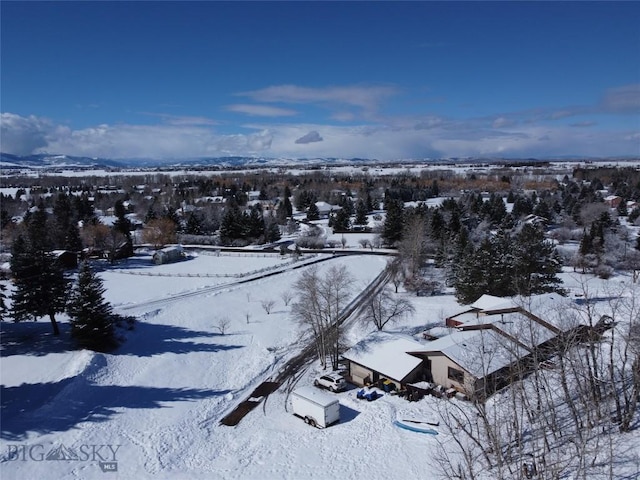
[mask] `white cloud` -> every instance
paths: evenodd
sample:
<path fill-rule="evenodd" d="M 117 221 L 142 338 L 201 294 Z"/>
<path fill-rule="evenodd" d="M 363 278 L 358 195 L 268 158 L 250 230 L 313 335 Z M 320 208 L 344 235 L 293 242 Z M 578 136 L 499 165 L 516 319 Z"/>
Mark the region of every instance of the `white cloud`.
<path fill-rule="evenodd" d="M 312 104 L 343 108 L 347 106 L 356 107 L 368 114 L 375 112 L 383 101 L 399 92 L 397 88 L 392 86 L 333 86 L 321 88 L 312 88 L 293 85 L 276 85 L 257 90 L 239 93 L 236 95 L 249 97 L 256 101 L 271 103 L 275 102 L 301 104 Z"/>
<path fill-rule="evenodd" d="M 35 116 L 24 117 L 5 112 L 2 116 L 2 150 L 7 153 L 25 154 L 43 152 L 60 153 L 93 157 L 175 159 L 205 156 L 256 155 L 271 157 L 307 158 L 312 157 L 355 157 L 388 160 L 407 158 L 430 158 L 476 156 L 536 157 L 572 154 L 594 156 L 625 155 L 638 155 L 638 131 L 603 131 L 592 128 L 576 128 L 572 126 L 517 124 L 495 128 L 492 123 L 496 118 L 459 121 L 437 117 L 401 118 L 383 125 L 336 125 L 316 123 L 301 124 L 289 123 L 267 123 L 243 125 L 236 134 L 222 135 L 209 125 L 171 124 L 148 125 L 106 124 L 75 130 Z"/>
<path fill-rule="evenodd" d="M 288 109 L 264 105 L 246 104 L 234 104 L 226 107 L 227 110 L 239 113 L 242 113 L 253 116 L 275 117 L 292 116 L 298 113 L 294 110 Z"/>
<path fill-rule="evenodd" d="M 0 137 L 3 152 L 21 155 L 27 155 L 39 148 L 46 147 L 48 143 L 47 137 L 57 129 L 46 119 L 36 117 L 32 115 L 28 117 L 22 117 L 18 115 L 10 113 L 2 113 L 0 119 Z"/>
<path fill-rule="evenodd" d="M 141 112 L 142 114 L 150 116 L 159 118 L 165 123 L 172 125 L 216 125 L 220 123 L 210 118 L 199 116 L 179 116 L 170 114 L 162 113 Z"/>
<path fill-rule="evenodd" d="M 601 102 L 601 106 L 606 112 L 615 113 L 640 113 L 640 83 L 608 89 Z"/>

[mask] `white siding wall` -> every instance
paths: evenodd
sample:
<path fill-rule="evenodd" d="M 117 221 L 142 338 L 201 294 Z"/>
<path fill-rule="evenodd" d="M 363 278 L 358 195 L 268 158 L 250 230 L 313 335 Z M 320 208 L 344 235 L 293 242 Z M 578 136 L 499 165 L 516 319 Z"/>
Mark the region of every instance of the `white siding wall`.
<path fill-rule="evenodd" d="M 448 378 L 448 368 L 451 367 L 464 372 L 464 383 L 469 385 L 474 379 L 462 368 L 457 364 L 444 355 L 429 355 L 429 359 L 431 360 L 431 370 L 433 377 L 433 382 L 448 388 L 452 386 L 457 389 L 463 391 L 467 391 L 465 385 Z"/>

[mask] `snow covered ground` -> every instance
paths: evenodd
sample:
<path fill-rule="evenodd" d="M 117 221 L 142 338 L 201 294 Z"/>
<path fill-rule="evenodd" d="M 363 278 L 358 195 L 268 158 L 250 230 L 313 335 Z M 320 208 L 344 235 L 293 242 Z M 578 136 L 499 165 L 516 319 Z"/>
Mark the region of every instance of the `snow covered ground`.
<path fill-rule="evenodd" d="M 291 413 L 284 388 L 273 393 L 235 427 L 221 426 L 218 421 L 302 348 L 306 335 L 290 316 L 291 306 L 282 301 L 282 293 L 290 290 L 303 269 L 293 269 L 281 256 L 234 255 L 223 253 L 219 256 L 200 254 L 178 263 L 156 267 L 144 253 L 114 269 L 106 269 L 100 273 L 107 289 L 106 296 L 118 312 L 139 318 L 135 329 L 127 333 L 127 340 L 115 353 L 103 354 L 72 350 L 64 328 L 61 340 L 51 339 L 48 321 L 24 324 L 3 323 L 0 371 L 2 386 L 2 438 L 0 442 L 0 469 L 3 479 L 54 478 L 58 479 L 131 478 L 232 479 L 436 478 L 431 459 L 437 445 L 451 441 L 443 432 L 436 436 L 404 430 L 392 425 L 395 419 L 436 419 L 444 401 L 431 396 L 413 403 L 389 394 L 371 403 L 356 399 L 356 388 L 337 394 L 341 404 L 341 423 L 324 430 L 313 429 Z M 388 330 L 414 334 L 462 309 L 450 294 L 431 297 L 409 297 L 417 308 L 414 316 L 391 326 Z M 386 266 L 385 256 L 335 256 L 316 264 L 321 272 L 336 264 L 345 264 L 353 276 L 354 296 Z M 346 342 L 353 345 L 373 330 L 372 325 L 356 324 L 346 333 Z M 283 273 L 243 283 L 256 269 L 284 267 Z M 315 362 L 298 381 L 298 385 L 310 384 L 320 368 Z M 580 277 L 569 272 L 564 276 L 570 287 L 580 288 Z M 217 327 L 223 317 L 230 325 L 223 336 Z M 262 304 L 269 299 L 277 302 L 269 315 Z M 594 279 L 590 288 L 596 292 L 602 282 Z M 58 461 L 45 459 L 50 452 Z M 243 274 L 238 277 L 213 276 Z"/>

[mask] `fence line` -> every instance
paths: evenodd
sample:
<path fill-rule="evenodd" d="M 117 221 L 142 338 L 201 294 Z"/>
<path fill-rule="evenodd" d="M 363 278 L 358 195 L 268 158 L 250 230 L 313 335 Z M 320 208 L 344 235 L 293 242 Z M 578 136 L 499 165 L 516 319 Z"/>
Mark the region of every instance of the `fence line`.
<path fill-rule="evenodd" d="M 238 273 L 219 274 L 199 273 L 170 273 L 148 272 L 141 272 L 129 270 L 112 270 L 110 272 L 124 274 L 157 277 L 195 278 L 242 278 L 271 271 L 277 270 L 282 268 L 299 262 L 302 260 L 307 260 L 318 255 L 305 255 L 303 259 L 302 255 L 300 258 L 288 261 L 284 264 L 276 265 L 248 272 Z"/>
<path fill-rule="evenodd" d="M 235 252 L 223 251 L 213 252 L 206 250 L 197 250 L 197 255 L 214 256 L 225 256 L 248 257 L 272 257 L 276 256 L 285 258 L 284 256 L 278 253 L 247 253 Z"/>

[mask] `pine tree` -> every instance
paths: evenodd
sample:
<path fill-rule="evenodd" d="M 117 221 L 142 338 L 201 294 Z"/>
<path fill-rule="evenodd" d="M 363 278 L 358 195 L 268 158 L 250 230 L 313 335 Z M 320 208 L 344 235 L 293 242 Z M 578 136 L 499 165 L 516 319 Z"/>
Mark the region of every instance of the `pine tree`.
<path fill-rule="evenodd" d="M 287 220 L 288 216 L 286 207 L 283 200 L 282 202 L 281 200 L 276 208 L 276 218 L 279 224 L 283 225 L 287 223 Z"/>
<path fill-rule="evenodd" d="M 311 203 L 308 208 L 307 211 L 307 220 L 319 220 L 319 210 L 316 204 L 315 203 Z"/>
<path fill-rule="evenodd" d="M 281 239 L 280 229 L 276 220 L 274 216 L 270 216 L 265 218 L 265 241 L 269 243 L 275 242 Z"/>
<path fill-rule="evenodd" d="M 220 237 L 223 245 L 230 245 L 235 240 L 244 238 L 244 222 L 242 213 L 236 201 L 230 200 L 225 210 L 224 216 L 223 216 L 220 228 Z"/>
<path fill-rule="evenodd" d="M 554 245 L 544 238 L 542 229 L 526 224 L 516 239 L 513 250 L 516 261 L 515 268 L 517 290 L 519 294 L 526 295 L 540 294 L 555 291 L 562 293 L 560 286 L 562 282 L 558 275 L 562 270 L 562 264 Z"/>
<path fill-rule="evenodd" d="M 262 208 L 260 204 L 254 204 L 250 209 L 249 215 L 246 219 L 246 237 L 254 240 L 258 239 L 264 235 L 265 229 L 265 224 L 262 211 Z"/>
<path fill-rule="evenodd" d="M 358 225 L 364 225 L 368 223 L 367 216 L 368 211 L 367 210 L 367 206 L 365 202 L 361 199 L 359 199 L 356 205 L 356 209 L 355 224 Z"/>
<path fill-rule="evenodd" d="M 63 193 L 59 193 L 53 208 L 53 226 L 52 230 L 53 244 L 54 248 L 62 249 L 66 249 L 66 240 L 69 233 L 69 228 L 73 223 L 73 219 L 71 202 L 68 196 Z"/>
<path fill-rule="evenodd" d="M 344 208 L 340 208 L 335 214 L 333 223 L 333 227 L 336 232 L 344 232 L 350 230 L 350 219 L 348 211 Z"/>
<path fill-rule="evenodd" d="M 401 240 L 404 223 L 404 205 L 402 201 L 397 199 L 392 199 L 388 197 L 385 201 L 385 207 L 386 215 L 381 236 L 387 245 L 393 245 Z"/>
<path fill-rule="evenodd" d="M 64 238 L 63 249 L 73 252 L 80 252 L 83 248 L 82 239 L 81 241 L 79 230 L 75 223 L 72 222 L 68 225 L 66 234 Z"/>
<path fill-rule="evenodd" d="M 67 310 L 70 318 L 72 336 L 78 343 L 80 347 L 98 351 L 109 351 L 117 345 L 115 336 L 114 319 L 111 306 L 105 301 L 103 296 L 105 291 L 102 281 L 92 270 L 88 262 L 83 262 L 80 267 L 77 282 L 72 290 Z"/>
<path fill-rule="evenodd" d="M 185 228 L 185 233 L 192 235 L 202 235 L 204 230 L 203 229 L 203 221 L 201 216 L 197 215 L 193 212 L 191 212 L 187 220 Z"/>
<path fill-rule="evenodd" d="M 284 207 L 286 211 L 286 215 L 289 219 L 293 214 L 293 206 L 288 196 L 285 195 L 283 202 L 284 203 Z M 288 189 L 288 186 L 286 190 L 285 188 L 285 193 Z"/>
<path fill-rule="evenodd" d="M 5 301 L 6 297 L 5 290 L 6 292 L 6 285 L 2 284 L 0 284 L 0 321 L 4 320 L 7 309 Z"/>
<path fill-rule="evenodd" d="M 48 316 L 51 322 L 54 335 L 59 335 L 59 329 L 55 315 L 64 311 L 68 286 L 64 273 L 56 258 L 48 252 L 48 240 L 46 224 L 46 215 L 42 202 L 39 208 L 25 218 L 28 241 L 24 236 L 19 236 L 12 246 L 11 269 L 15 287 L 12 297 L 12 313 L 14 321 L 35 320 L 43 316 Z"/>
<path fill-rule="evenodd" d="M 123 200 L 117 200 L 114 206 L 114 214 L 116 219 L 112 227 L 117 231 L 123 234 L 127 239 L 127 241 L 131 241 L 131 224 L 130 220 L 126 216 L 126 210 L 122 201 Z"/>

